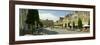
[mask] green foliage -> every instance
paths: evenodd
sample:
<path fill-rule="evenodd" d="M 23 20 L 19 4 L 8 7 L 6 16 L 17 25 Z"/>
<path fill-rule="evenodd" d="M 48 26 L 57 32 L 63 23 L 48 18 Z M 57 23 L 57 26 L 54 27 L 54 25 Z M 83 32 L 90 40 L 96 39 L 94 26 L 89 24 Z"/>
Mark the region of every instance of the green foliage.
<path fill-rule="evenodd" d="M 75 26 L 75 22 L 73 20 L 73 29 Z"/>
<path fill-rule="evenodd" d="M 90 25 L 90 19 L 88 22 L 88 25 Z"/>
<path fill-rule="evenodd" d="M 29 9 L 28 12 L 26 22 L 27 25 L 28 23 L 28 27 L 31 27 L 29 28 L 32 33 L 32 35 L 38 25 L 40 18 L 39 20 L 39 15 L 38 10 L 34 9 Z"/>
<path fill-rule="evenodd" d="M 65 22 L 65 27 L 67 27 L 67 24 Z"/>
<path fill-rule="evenodd" d="M 26 22 L 28 24 L 35 25 L 35 22 L 39 22 L 39 15 L 38 10 L 34 9 L 33 11 L 33 9 L 29 9 L 28 12 Z"/>
<path fill-rule="evenodd" d="M 70 22 L 68 22 L 68 28 L 70 26 Z"/>
<path fill-rule="evenodd" d="M 40 27 L 44 27 L 43 26 L 42 22 L 39 23 Z"/>
<path fill-rule="evenodd" d="M 82 21 L 79 17 L 78 22 L 78 28 L 81 29 L 83 25 L 82 26 Z"/>

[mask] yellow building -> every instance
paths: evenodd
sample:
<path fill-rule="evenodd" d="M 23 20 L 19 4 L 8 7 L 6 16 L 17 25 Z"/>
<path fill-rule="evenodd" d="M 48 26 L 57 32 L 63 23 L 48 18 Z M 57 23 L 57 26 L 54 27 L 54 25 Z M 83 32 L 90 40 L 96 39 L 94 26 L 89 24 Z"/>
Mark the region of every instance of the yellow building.
<path fill-rule="evenodd" d="M 63 28 L 68 27 L 68 23 L 70 22 L 70 25 L 73 26 L 73 22 L 75 22 L 76 27 L 78 24 L 78 19 L 80 18 L 82 21 L 83 26 L 84 25 L 88 25 L 88 23 L 90 19 L 90 13 L 87 11 L 73 11 L 73 13 L 71 14 L 69 14 L 63 17 L 59 17 L 61 18 L 56 22 L 53 24 L 57 27 L 58 26 Z"/>

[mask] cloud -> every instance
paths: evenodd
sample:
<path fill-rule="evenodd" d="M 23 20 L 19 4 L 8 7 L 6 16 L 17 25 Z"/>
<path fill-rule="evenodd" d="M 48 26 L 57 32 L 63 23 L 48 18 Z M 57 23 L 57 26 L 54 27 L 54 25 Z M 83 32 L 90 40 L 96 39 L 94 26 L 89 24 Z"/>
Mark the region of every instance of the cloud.
<path fill-rule="evenodd" d="M 58 17 L 51 13 L 39 13 L 39 15 L 40 19 L 44 20 L 48 19 L 49 20 L 53 20 L 54 22 L 60 19 L 58 18 L 60 17 Z"/>

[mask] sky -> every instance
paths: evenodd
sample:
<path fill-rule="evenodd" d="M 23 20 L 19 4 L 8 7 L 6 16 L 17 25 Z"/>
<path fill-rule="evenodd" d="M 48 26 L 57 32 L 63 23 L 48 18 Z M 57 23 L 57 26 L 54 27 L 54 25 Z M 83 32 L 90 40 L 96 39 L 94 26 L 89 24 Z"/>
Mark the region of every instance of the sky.
<path fill-rule="evenodd" d="M 72 12 L 68 10 L 51 10 L 43 9 L 39 9 L 39 15 L 40 19 L 44 20 L 48 19 L 49 20 L 53 20 L 55 23 L 58 19 L 59 21 L 59 17 L 62 17 Z"/>

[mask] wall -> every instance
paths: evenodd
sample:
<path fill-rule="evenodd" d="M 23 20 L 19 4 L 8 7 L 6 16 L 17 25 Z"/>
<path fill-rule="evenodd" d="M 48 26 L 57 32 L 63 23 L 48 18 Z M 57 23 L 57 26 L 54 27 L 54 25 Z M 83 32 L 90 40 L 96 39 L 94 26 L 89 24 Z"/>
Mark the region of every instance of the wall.
<path fill-rule="evenodd" d="M 9 34 L 10 32 L 9 32 L 9 5 L 8 4 L 9 4 L 9 0 L 2 0 L 0 1 L 0 10 L 2 10 L 2 11 L 0 11 L 0 45 L 9 45 Z M 99 29 L 100 29 L 99 26 L 100 25 L 99 17 L 100 15 L 97 16 L 95 16 L 98 17 L 96 18 L 98 21 L 97 22 L 98 25 L 96 26 L 97 27 L 98 31 L 97 31 L 98 38 L 96 40 L 81 40 L 81 41 L 64 41 L 64 42 L 36 43 L 36 44 L 26 44 L 26 45 L 95 45 L 97 43 L 97 45 L 99 45 L 99 41 L 100 39 L 99 39 L 100 38 L 99 35 L 100 33 L 99 33 L 100 30 Z M 95 0 L 30 0 L 30 1 L 39 1 L 39 2 L 52 2 L 52 3 L 71 3 L 71 4 L 84 4 L 84 5 L 95 5 L 95 3 L 96 1 Z M 98 3 L 98 9 L 100 8 Z M 97 10 L 98 12 L 97 14 L 99 14 L 99 10 Z M 19 45 L 25 45 L 25 44 L 19 44 Z M 99 3 L 99 1 L 97 1 Z M 2 4 L 1 3 L 2 3 Z M 98 18 L 98 19 L 97 18 Z"/>

